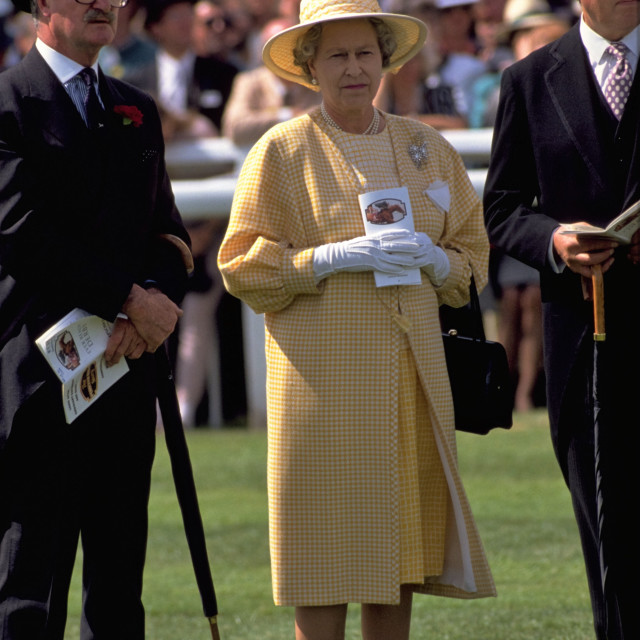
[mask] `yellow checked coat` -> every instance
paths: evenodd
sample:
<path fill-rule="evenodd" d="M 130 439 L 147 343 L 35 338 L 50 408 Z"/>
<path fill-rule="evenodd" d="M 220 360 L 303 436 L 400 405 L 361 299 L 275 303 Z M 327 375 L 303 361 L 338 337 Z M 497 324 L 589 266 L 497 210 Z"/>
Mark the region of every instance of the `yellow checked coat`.
<path fill-rule="evenodd" d="M 416 231 L 423 231 L 446 250 L 452 267 L 447 281 L 437 292 L 423 273 L 422 285 L 376 288 L 372 272 L 334 274 L 316 285 L 312 265 L 313 247 L 365 234 L 357 197 L 364 189 L 334 141 L 340 134 L 326 125 L 317 110 L 271 129 L 252 149 L 241 171 L 227 233 L 219 252 L 219 264 L 228 290 L 265 316 L 269 447 L 268 466 L 271 553 L 275 604 L 283 605 L 326 605 L 346 602 L 399 603 L 399 518 L 398 401 L 399 351 L 409 345 L 422 387 L 449 488 L 449 502 L 443 574 L 415 587 L 420 592 L 464 598 L 496 595 L 492 578 L 457 469 L 453 411 L 438 319 L 439 303 L 460 306 L 467 301 L 472 264 L 479 287 L 485 285 L 489 250 L 480 203 L 457 153 L 436 131 L 417 122 L 385 114 L 393 149 L 381 148 L 397 166 L 402 185 L 408 187 Z M 424 191 L 437 180 L 447 183 L 452 197 L 448 214 L 436 207 Z M 410 144 L 426 150 L 427 159 L 419 169 L 408 152 Z"/>

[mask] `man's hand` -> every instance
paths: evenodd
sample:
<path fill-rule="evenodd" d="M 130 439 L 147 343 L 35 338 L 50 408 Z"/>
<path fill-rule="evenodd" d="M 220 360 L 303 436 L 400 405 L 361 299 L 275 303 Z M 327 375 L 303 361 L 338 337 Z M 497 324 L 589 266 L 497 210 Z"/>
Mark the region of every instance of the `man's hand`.
<path fill-rule="evenodd" d="M 580 237 L 576 234 L 563 234 L 556 231 L 553 236 L 553 246 L 558 257 L 573 271 L 587 278 L 591 278 L 591 265 L 601 264 L 603 273 L 607 271 L 614 261 L 613 254 L 618 243 L 614 241 L 584 237 Z M 640 248 L 638 254 L 640 257 Z"/>
<path fill-rule="evenodd" d="M 166 339 L 173 332 L 178 320 L 182 315 L 182 310 L 158 289 L 152 289 L 146 290 L 135 284 L 123 306 L 122 311 L 126 318 L 118 317 L 115 322 L 112 334 L 109 339 L 105 353 L 106 362 L 110 366 L 117 363 L 123 355 L 131 359 L 138 359 L 146 352 L 154 352 Z"/>
<path fill-rule="evenodd" d="M 629 250 L 628 257 L 631 262 L 635 265 L 640 264 L 640 229 L 634 233 L 632 238 L 631 243 Z"/>
<path fill-rule="evenodd" d="M 110 366 L 117 364 L 122 356 L 132 359 L 139 359 L 147 349 L 147 345 L 135 328 L 131 321 L 125 318 L 118 317 L 115 322 L 113 330 L 106 347 L 105 354 L 106 364 Z"/>
<path fill-rule="evenodd" d="M 122 308 L 122 312 L 126 315 L 141 338 L 146 344 L 146 351 L 153 353 L 167 338 L 173 331 L 183 312 L 177 305 L 158 289 L 153 289 L 146 290 L 139 286 L 134 284 L 129 295 Z"/>

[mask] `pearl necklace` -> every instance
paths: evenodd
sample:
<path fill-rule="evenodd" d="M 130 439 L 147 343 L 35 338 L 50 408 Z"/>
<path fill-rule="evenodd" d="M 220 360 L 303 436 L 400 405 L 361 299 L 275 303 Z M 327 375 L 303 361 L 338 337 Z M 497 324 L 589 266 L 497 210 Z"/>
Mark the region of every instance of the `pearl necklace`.
<path fill-rule="evenodd" d="M 374 106 L 374 114 L 371 122 L 362 135 L 374 135 L 378 133 L 380 122 L 380 113 Z M 339 125 L 338 125 L 328 113 L 323 102 L 321 104 L 321 113 L 323 118 L 327 124 L 339 130 L 345 130 Z"/>

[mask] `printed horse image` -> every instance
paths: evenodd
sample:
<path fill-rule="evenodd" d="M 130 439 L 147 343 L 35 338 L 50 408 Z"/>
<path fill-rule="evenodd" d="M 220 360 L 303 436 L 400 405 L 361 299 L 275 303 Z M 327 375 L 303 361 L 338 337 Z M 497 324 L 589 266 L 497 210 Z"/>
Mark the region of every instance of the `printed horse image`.
<path fill-rule="evenodd" d="M 400 204 L 390 204 L 385 201 L 381 202 L 369 205 L 366 210 L 366 219 L 373 224 L 390 224 L 395 222 L 394 212 L 400 212 L 404 218 L 405 210 Z"/>

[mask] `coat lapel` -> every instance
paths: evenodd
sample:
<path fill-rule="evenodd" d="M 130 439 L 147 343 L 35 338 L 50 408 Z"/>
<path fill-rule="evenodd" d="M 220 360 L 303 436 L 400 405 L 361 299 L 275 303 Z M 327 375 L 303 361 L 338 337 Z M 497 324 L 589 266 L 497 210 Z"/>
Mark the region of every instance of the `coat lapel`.
<path fill-rule="evenodd" d="M 24 59 L 23 63 L 29 88 L 29 95 L 25 96 L 33 115 L 42 129 L 61 142 L 67 143 L 69 139 L 77 137 L 77 133 L 84 124 L 81 116 L 78 112 L 63 86 L 34 46 Z"/>
<path fill-rule="evenodd" d="M 115 112 L 116 106 L 143 107 L 130 95 L 124 95 L 120 90 L 120 85 L 111 78 L 100 72 L 100 93 L 106 112 L 106 134 L 101 141 L 101 151 L 103 155 L 103 161 L 109 175 L 120 175 L 125 164 L 130 171 L 133 165 L 138 165 L 144 160 L 143 155 L 155 150 L 148 149 L 149 141 L 145 142 L 146 120 L 140 129 L 132 123 L 125 124 L 124 116 Z"/>
<path fill-rule="evenodd" d="M 611 120 L 593 73 L 577 25 L 566 35 L 551 46 L 550 53 L 557 62 L 545 73 L 545 81 L 557 112 L 567 132 L 601 189 L 609 189 L 612 178 L 619 177 L 619 167 L 606 166 L 606 159 L 613 156 L 603 153 L 603 146 L 610 145 L 626 174 L 619 185 L 624 188 L 623 209 L 640 199 L 640 91 L 640 73 L 636 72 L 630 95 L 621 120 L 616 130 L 611 129 L 611 140 L 606 139 Z"/>
<path fill-rule="evenodd" d="M 607 173 L 601 148 L 601 137 L 594 135 L 594 124 L 602 120 L 601 106 L 599 98 L 598 88 L 579 34 L 577 25 L 567 35 L 556 42 L 549 51 L 555 62 L 545 73 L 545 82 L 555 109 L 569 136 L 587 166 L 593 178 L 601 187 L 605 189 L 605 177 Z"/>
<path fill-rule="evenodd" d="M 23 61 L 29 92 L 24 98 L 25 112 L 22 118 L 37 130 L 42 132 L 43 137 L 52 146 L 59 146 L 65 148 L 73 159 L 78 169 L 86 169 L 93 162 L 91 145 L 86 145 L 86 138 L 89 133 L 80 114 L 65 89 L 34 46 Z"/>

